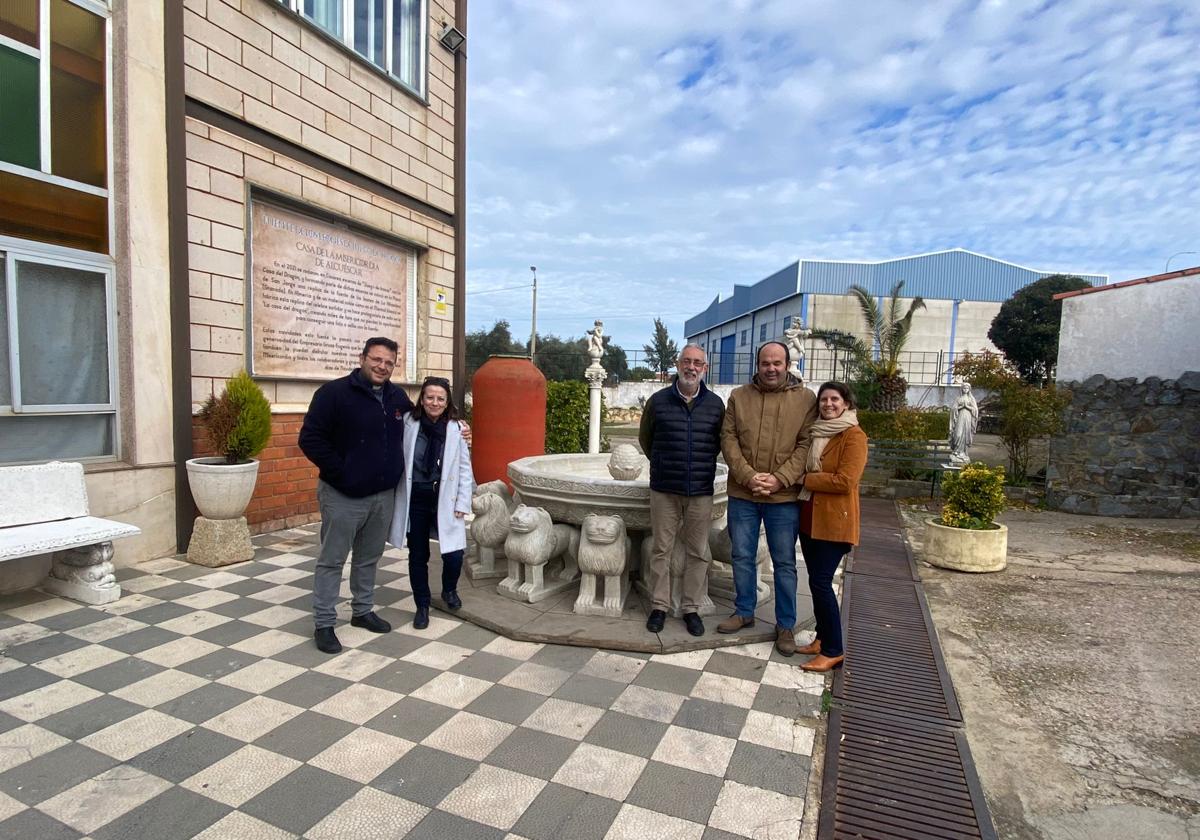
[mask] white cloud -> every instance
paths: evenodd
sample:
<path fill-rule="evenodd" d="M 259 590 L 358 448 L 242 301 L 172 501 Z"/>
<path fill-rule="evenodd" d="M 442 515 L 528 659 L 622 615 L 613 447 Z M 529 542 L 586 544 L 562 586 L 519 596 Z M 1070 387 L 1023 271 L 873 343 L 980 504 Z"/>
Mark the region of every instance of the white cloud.
<path fill-rule="evenodd" d="M 629 350 L 647 342 L 656 315 L 682 340 L 682 322 L 738 283 L 751 284 L 799 257 L 876 259 L 959 246 L 1025 265 L 1112 274 L 1114 281 L 1155 273 L 1176 250 L 1200 250 L 1200 231 L 1193 209 L 1200 186 L 1200 13 L 1192 4 L 1019 0 L 871 3 L 689 0 L 687 4 L 625 0 L 499 0 L 471 5 L 468 125 L 468 290 L 526 283 L 529 264 L 539 266 L 539 327 L 563 335 L 581 335 L 595 317 L 611 320 L 610 335 Z M 468 326 L 473 329 L 507 317 L 517 334 L 529 328 L 528 294 L 516 291 L 468 297 Z"/>

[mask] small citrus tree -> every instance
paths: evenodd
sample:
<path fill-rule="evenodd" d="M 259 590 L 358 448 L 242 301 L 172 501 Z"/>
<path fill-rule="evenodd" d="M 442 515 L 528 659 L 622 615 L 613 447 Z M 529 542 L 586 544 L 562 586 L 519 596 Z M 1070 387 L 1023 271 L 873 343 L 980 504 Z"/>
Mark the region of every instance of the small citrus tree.
<path fill-rule="evenodd" d="M 941 524 L 950 527 L 978 530 L 994 529 L 994 519 L 1007 506 L 1003 490 L 1005 470 L 1001 467 L 992 468 L 980 462 L 973 462 L 956 473 L 948 473 L 943 484 L 944 505 L 942 511 Z"/>

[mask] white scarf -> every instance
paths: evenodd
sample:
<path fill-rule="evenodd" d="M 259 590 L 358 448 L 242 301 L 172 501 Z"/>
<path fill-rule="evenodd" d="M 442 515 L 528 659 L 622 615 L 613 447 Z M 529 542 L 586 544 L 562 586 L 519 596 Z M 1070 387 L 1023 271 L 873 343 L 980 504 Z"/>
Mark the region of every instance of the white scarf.
<path fill-rule="evenodd" d="M 806 472 L 820 472 L 823 453 L 830 440 L 847 429 L 858 425 L 856 410 L 848 409 L 839 417 L 831 419 L 818 419 L 811 428 L 810 435 L 811 440 L 806 463 Z M 812 497 L 812 492 L 806 488 L 802 487 L 799 493 L 800 500 L 807 500 Z"/>

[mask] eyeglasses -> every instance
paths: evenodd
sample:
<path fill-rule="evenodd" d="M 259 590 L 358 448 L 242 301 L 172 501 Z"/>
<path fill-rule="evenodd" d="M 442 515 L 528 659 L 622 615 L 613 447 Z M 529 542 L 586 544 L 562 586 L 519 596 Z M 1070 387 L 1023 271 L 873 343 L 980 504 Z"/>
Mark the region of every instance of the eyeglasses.
<path fill-rule="evenodd" d="M 396 366 L 396 362 L 390 359 L 371 356 L 366 356 L 366 359 L 371 365 L 384 367 L 392 369 Z"/>
<path fill-rule="evenodd" d="M 678 362 L 678 367 L 685 367 L 704 368 L 707 364 L 705 360 L 683 359 Z"/>

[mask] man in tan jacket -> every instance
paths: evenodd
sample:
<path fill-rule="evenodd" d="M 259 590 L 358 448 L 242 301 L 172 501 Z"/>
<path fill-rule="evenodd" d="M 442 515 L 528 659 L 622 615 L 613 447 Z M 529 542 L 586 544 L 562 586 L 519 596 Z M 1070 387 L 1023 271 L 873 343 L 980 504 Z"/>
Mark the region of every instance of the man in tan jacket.
<path fill-rule="evenodd" d="M 756 374 L 750 383 L 734 390 L 729 397 L 721 434 L 721 451 L 729 468 L 728 497 L 728 519 L 735 592 L 735 613 L 717 626 L 720 633 L 732 633 L 754 624 L 757 599 L 755 564 L 760 526 L 764 526 L 774 571 L 776 631 L 776 648 L 787 657 L 795 653 L 794 627 L 796 622 L 796 544 L 799 521 L 798 493 L 803 481 L 811 427 L 817 416 L 817 402 L 811 391 L 787 371 L 790 361 L 787 347 L 779 342 L 770 342 L 759 347 Z"/>

